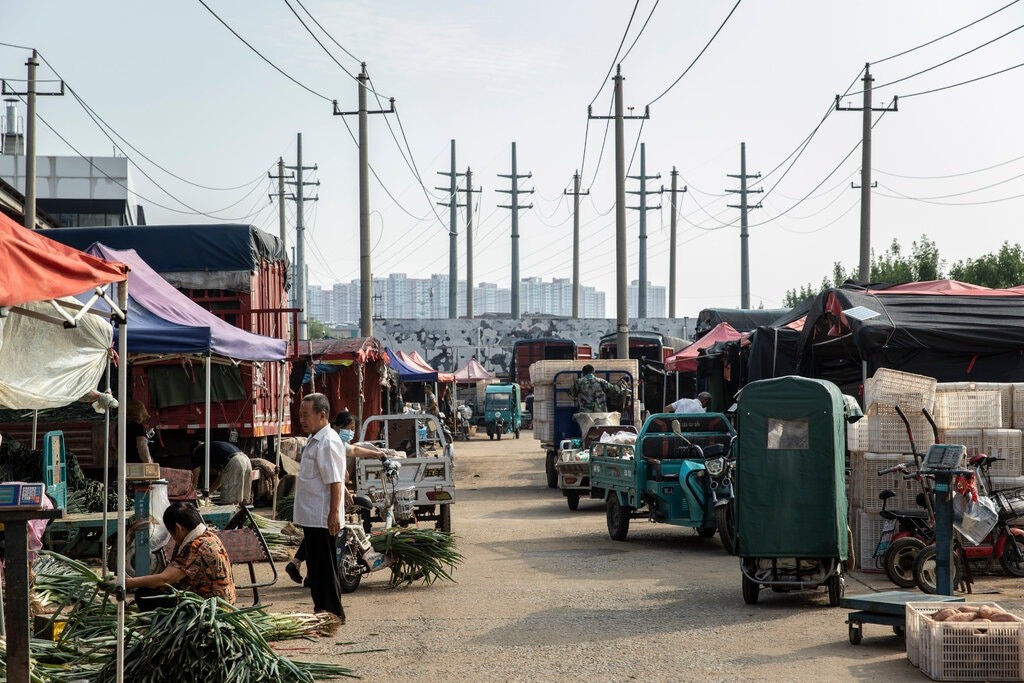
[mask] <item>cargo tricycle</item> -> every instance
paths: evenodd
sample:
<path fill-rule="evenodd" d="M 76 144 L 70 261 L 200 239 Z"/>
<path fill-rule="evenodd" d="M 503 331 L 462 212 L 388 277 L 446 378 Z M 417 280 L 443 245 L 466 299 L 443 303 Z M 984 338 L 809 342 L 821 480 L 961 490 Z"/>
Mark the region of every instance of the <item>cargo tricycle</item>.
<path fill-rule="evenodd" d="M 691 414 L 654 414 L 647 419 L 639 433 L 634 448 L 607 449 L 601 454 L 595 452 L 590 461 L 591 496 L 605 500 L 608 532 L 613 540 L 626 540 L 631 519 L 646 518 L 651 521 L 695 528 L 701 537 L 712 537 L 716 532 L 715 500 L 711 487 L 711 479 L 705 467 L 705 459 L 725 455 L 731 446 L 735 432 L 725 415 L 718 413 L 695 413 Z"/>
<path fill-rule="evenodd" d="M 846 422 L 860 417 L 859 411 L 852 411 L 837 386 L 824 380 L 791 376 L 751 382 L 740 391 L 737 403 L 738 438 L 735 451 L 736 545 L 740 560 L 743 601 L 755 604 L 763 587 L 779 592 L 827 587 L 830 606 L 839 606 L 845 590 L 844 568 L 850 557 L 850 536 L 847 524 L 847 500 L 845 492 Z"/>
<path fill-rule="evenodd" d="M 515 438 L 519 439 L 522 422 L 520 385 L 513 384 L 490 384 L 485 389 L 485 425 L 487 434 L 490 439 L 501 439 L 502 434 L 513 434 Z"/>
<path fill-rule="evenodd" d="M 636 435 L 636 427 L 632 425 L 600 425 L 591 427 L 583 439 L 563 439 L 559 444 L 558 461 L 554 464 L 558 475 L 558 486 L 566 499 L 569 510 L 574 511 L 578 509 L 580 497 L 590 497 L 591 491 L 589 471 L 589 462 L 594 453 L 605 454 L 605 449 L 610 446 L 617 446 L 623 444 L 601 443 L 602 434 L 613 434 L 622 433 Z"/>

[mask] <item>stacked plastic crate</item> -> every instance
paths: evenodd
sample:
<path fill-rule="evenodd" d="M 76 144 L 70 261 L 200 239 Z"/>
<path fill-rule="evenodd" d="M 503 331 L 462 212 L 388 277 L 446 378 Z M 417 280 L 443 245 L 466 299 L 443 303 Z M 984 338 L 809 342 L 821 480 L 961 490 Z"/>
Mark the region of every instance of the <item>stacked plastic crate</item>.
<path fill-rule="evenodd" d="M 955 382 L 937 384 L 936 391 L 935 417 L 943 443 L 964 444 L 970 456 L 982 453 L 1002 458 L 990 470 L 995 490 L 1023 487 L 1024 483 L 1022 464 L 1022 427 L 1024 427 L 1024 384 Z"/>
<path fill-rule="evenodd" d="M 906 426 L 895 410 L 898 405 L 910 421 L 915 447 L 921 453 L 934 443 L 934 435 L 921 409 L 932 411 L 934 407 L 936 380 L 929 377 L 887 369 L 879 369 L 865 384 L 865 417 L 848 427 L 848 447 L 851 452 L 850 503 L 850 523 L 853 531 L 858 563 L 864 571 L 881 571 L 881 558 L 873 557 L 885 522 L 880 515 L 883 503 L 878 495 L 887 488 L 897 494 L 886 503 L 887 509 L 915 509 L 920 485 L 897 474 L 878 475 L 878 470 L 913 461 L 913 450 Z"/>
<path fill-rule="evenodd" d="M 638 361 L 634 359 L 595 359 L 593 360 L 543 360 L 534 362 L 529 369 L 534 392 L 533 417 L 533 428 L 534 438 L 543 442 L 551 443 L 554 439 L 554 412 L 556 387 L 560 390 L 568 390 L 584 366 L 588 364 L 593 365 L 599 373 L 612 372 L 627 374 L 636 382 L 638 377 Z M 563 392 L 559 406 L 570 399 Z M 638 402 L 634 401 L 633 405 L 636 410 Z"/>

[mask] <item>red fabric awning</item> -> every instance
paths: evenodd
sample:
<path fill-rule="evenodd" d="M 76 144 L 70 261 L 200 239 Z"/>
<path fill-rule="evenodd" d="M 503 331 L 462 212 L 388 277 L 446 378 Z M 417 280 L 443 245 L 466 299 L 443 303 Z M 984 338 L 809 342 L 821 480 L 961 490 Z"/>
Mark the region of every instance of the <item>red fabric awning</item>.
<path fill-rule="evenodd" d="M 920 294 L 970 296 L 1019 296 L 1021 292 L 1019 288 L 999 289 L 994 289 L 974 284 L 953 280 L 936 280 L 934 281 L 910 282 L 876 290 L 872 289 L 867 290 L 867 293 L 876 295 L 897 294 Z"/>
<path fill-rule="evenodd" d="M 724 322 L 719 324 L 698 340 L 681 351 L 669 357 L 665 362 L 665 371 L 690 372 L 696 372 L 698 352 L 702 349 L 707 348 L 719 342 L 738 340 L 744 336 L 728 323 Z"/>
<path fill-rule="evenodd" d="M 3 267 L 0 271 L 0 306 L 10 306 L 80 294 L 95 287 L 126 280 L 128 269 L 123 263 L 105 261 L 54 241 L 34 231 L 28 230 L 0 213 L 0 251 L 3 255 Z"/>

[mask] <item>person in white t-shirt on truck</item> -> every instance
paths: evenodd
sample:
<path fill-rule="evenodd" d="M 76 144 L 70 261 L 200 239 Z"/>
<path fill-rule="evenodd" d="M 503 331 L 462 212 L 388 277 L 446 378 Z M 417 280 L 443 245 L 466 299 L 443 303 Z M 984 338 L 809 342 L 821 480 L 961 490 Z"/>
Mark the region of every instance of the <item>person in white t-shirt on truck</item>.
<path fill-rule="evenodd" d="M 700 413 L 705 412 L 712 399 L 711 393 L 706 392 L 700 392 L 695 399 L 686 398 L 682 398 L 664 407 L 664 413 Z"/>

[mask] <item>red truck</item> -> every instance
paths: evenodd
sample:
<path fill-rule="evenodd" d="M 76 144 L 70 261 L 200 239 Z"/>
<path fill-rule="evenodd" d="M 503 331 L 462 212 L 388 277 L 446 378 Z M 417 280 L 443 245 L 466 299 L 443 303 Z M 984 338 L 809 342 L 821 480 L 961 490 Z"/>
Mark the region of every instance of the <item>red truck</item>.
<path fill-rule="evenodd" d="M 536 338 L 516 341 L 513 347 L 509 370 L 509 381 L 520 385 L 524 394 L 529 393 L 532 389 L 532 383 L 530 378 L 529 369 L 534 362 L 542 360 L 576 360 L 593 358 L 592 348 L 588 345 L 579 345 L 573 340 L 554 338 Z"/>

